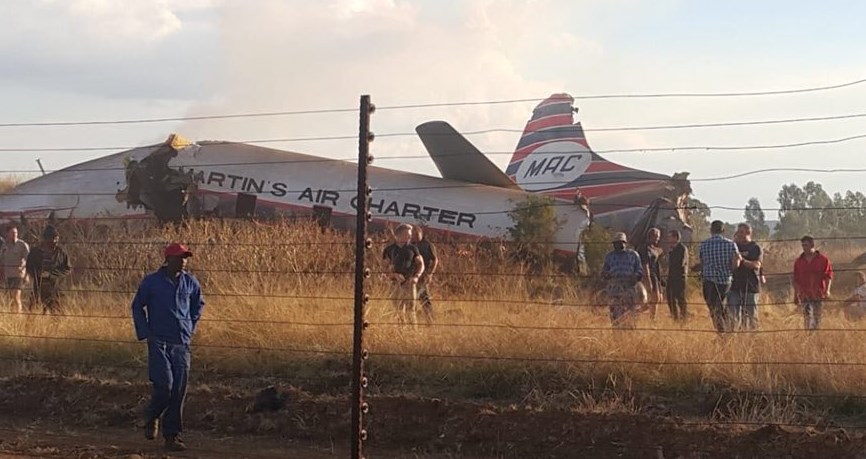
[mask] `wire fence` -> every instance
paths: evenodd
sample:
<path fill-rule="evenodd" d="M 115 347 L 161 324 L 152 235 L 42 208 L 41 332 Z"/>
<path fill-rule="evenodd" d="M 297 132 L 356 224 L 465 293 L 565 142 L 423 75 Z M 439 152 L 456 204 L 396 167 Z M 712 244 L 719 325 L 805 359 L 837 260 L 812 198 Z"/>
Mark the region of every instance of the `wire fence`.
<path fill-rule="evenodd" d="M 813 420 L 799 412 L 791 422 L 773 421 L 771 414 L 755 421 L 749 414 L 725 420 L 721 411 L 708 419 L 646 418 L 635 422 L 676 427 L 769 427 L 866 429 L 864 418 L 837 422 L 833 404 L 864 403 L 866 392 L 861 325 L 838 320 L 817 330 L 804 330 L 775 315 L 776 310 L 793 310 L 792 300 L 767 299 L 760 304 L 772 318 L 755 330 L 715 331 L 708 318 L 694 317 L 688 325 L 662 320 L 631 328 L 613 329 L 605 323 L 609 299 L 585 285 L 598 275 L 533 270 L 509 257 L 498 262 L 491 258 L 470 268 L 445 269 L 435 274 L 433 303 L 440 316 L 419 328 L 389 314 L 392 284 L 380 279 L 394 272 L 387 268 L 367 268 L 366 317 L 361 327 L 370 339 L 362 354 L 368 366 L 364 381 L 372 401 L 409 391 L 460 394 L 454 383 L 473 371 L 483 381 L 514 377 L 523 396 L 541 386 L 556 392 L 573 391 L 648 399 L 668 396 L 762 401 L 784 409 L 786 399 L 817 406 Z M 208 306 L 201 322 L 206 332 L 193 346 L 203 352 L 203 363 L 195 369 L 215 378 L 273 378 L 347 396 L 352 376 L 348 365 L 353 355 L 349 330 L 362 324 L 352 319 L 350 281 L 358 272 L 344 262 L 341 268 L 321 268 L 313 263 L 290 268 L 194 265 L 193 272 L 202 276 Z M 133 259 L 75 266 L 63 300 L 76 304 L 64 310 L 0 310 L 0 366 L 10 371 L 121 371 L 145 373 L 145 345 L 133 339 L 127 303 L 137 293 L 130 276 L 152 270 Z M 292 256 L 288 249 L 304 249 L 329 258 L 335 248 L 354 249 L 361 244 L 339 234 L 333 240 L 255 241 L 232 239 L 230 229 L 224 238 L 198 238 L 187 241 L 196 250 L 250 252 L 266 249 L 278 258 Z M 357 109 L 334 108 L 178 117 L 0 123 L 0 128 L 119 125 L 226 119 L 265 118 L 356 113 Z M 585 132 L 617 132 L 762 126 L 861 119 L 866 113 L 849 113 L 836 115 L 706 123 L 599 127 Z M 597 150 L 595 154 L 641 152 L 783 150 L 808 146 L 840 144 L 866 138 L 866 133 L 847 136 L 776 144 L 672 146 Z M 788 90 L 715 93 L 604 94 L 573 97 L 579 99 L 778 96 L 840 89 L 866 83 L 866 79 L 836 85 Z M 157 257 L 140 253 L 166 243 L 151 236 L 97 239 L 81 234 L 61 241 L 70 251 L 101 250 L 107 243 L 149 259 Z M 303 158 L 280 160 L 190 164 L 186 167 L 227 166 L 302 167 L 349 162 L 358 168 L 358 158 Z M 864 173 L 866 168 L 771 168 L 688 180 L 710 182 L 775 172 Z M 379 111 L 539 102 L 536 98 L 491 101 L 405 104 L 377 107 Z M 370 194 L 472 189 L 482 185 L 462 183 L 377 187 L 374 181 Z M 1 147 L 2 152 L 62 152 L 120 150 L 157 147 L 83 146 L 75 147 Z M 826 205 L 767 208 L 763 210 L 862 213 L 864 206 Z M 248 144 L 359 139 L 358 134 L 246 140 Z M 613 200 L 593 204 L 595 209 L 628 208 L 649 209 L 651 205 Z M 125 171 L 125 167 L 81 167 L 53 172 L 76 174 Z M 64 197 L 70 193 L 18 190 L 1 197 Z M 738 206 L 671 205 L 670 210 L 744 210 Z M 458 247 L 479 246 L 480 241 L 443 240 L 440 246 L 455 248 L 448 256 L 459 257 Z M 494 384 L 481 397 L 513 404 L 513 394 L 499 395 Z M 80 191 L 75 194 L 84 198 L 115 197 L 118 190 Z M 520 242 L 491 237 L 487 241 L 513 253 Z M 828 308 L 851 305 L 851 298 L 831 297 L 823 301 Z M 610 379 L 625 376 L 640 387 L 610 387 Z M 466 136 L 523 130 L 493 128 L 462 132 Z M 866 235 L 824 237 L 821 241 L 858 242 Z M 331 369 L 321 375 L 289 374 L 304 367 Z M 763 276 L 782 279 L 793 276 L 790 270 L 766 270 Z M 529 293 L 529 282 L 552 282 L 542 293 Z M 401 131 L 376 135 L 380 139 L 415 136 L 415 132 Z M 425 159 L 429 156 L 397 154 L 375 160 Z M 759 243 L 795 243 L 799 238 L 769 238 Z M 124 220 L 129 216 L 95 216 L 83 221 Z M 367 257 L 378 260 L 381 247 L 371 242 Z M 485 282 L 503 290 L 496 296 L 478 287 Z M 357 193 L 348 181 L 330 192 Z M 430 365 L 417 376 L 400 376 L 400 372 Z M 282 299 L 295 302 L 288 311 L 273 306 Z M 572 202 L 558 201 L 543 207 L 576 207 Z M 477 211 L 476 215 L 508 214 L 512 211 Z M 837 267 L 836 273 L 859 272 L 856 267 Z M 590 246 L 608 241 L 564 241 Z M 491 151 L 489 155 L 512 155 L 513 151 Z M 678 386 L 683 382 L 700 383 L 698 388 Z M 0 287 L 0 297 L 17 289 Z M 285 188 L 286 195 L 309 191 Z M 60 219 L 59 223 L 74 226 L 76 221 Z M 290 285 L 278 276 L 297 278 Z M 230 145 L 234 142 L 211 142 L 207 145 Z M 252 189 L 248 195 L 270 194 Z M 311 218 L 287 216 L 288 221 Z M 246 260 L 261 261 L 257 253 Z M 627 346 L 643 346 L 645 353 Z M 565 288 L 569 294 L 550 293 Z M 596 387 L 598 378 L 609 380 Z"/>

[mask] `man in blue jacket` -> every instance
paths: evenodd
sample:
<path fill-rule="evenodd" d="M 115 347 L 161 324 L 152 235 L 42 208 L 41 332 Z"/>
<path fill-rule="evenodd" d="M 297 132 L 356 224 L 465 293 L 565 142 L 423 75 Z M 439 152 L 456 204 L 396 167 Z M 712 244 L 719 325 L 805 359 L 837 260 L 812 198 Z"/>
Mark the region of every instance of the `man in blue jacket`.
<path fill-rule="evenodd" d="M 151 400 L 146 412 L 144 432 L 147 439 L 152 440 L 157 436 L 160 418 L 163 417 L 163 434 L 167 448 L 174 451 L 182 451 L 186 448 L 180 436 L 182 429 L 182 413 L 190 366 L 190 343 L 203 310 L 204 302 L 200 285 L 196 278 L 186 271 L 187 262 L 192 253 L 186 246 L 174 243 L 165 248 L 165 264 L 158 270 L 143 279 L 132 303 L 132 312 L 137 338 L 148 342 L 148 376 L 153 386 Z"/>

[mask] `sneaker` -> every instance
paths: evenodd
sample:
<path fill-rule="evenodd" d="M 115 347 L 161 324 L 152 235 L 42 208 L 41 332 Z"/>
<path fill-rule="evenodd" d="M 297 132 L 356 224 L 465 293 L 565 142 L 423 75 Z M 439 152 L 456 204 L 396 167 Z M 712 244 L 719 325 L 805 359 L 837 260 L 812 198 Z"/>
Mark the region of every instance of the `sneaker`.
<path fill-rule="evenodd" d="M 174 437 L 169 437 L 165 439 L 165 447 L 170 451 L 175 451 L 177 452 L 186 450 L 186 446 L 182 440 L 179 436 L 172 436 Z"/>
<path fill-rule="evenodd" d="M 144 435 L 147 440 L 153 440 L 157 437 L 159 421 L 157 417 L 157 419 L 152 419 L 147 421 L 144 426 Z"/>

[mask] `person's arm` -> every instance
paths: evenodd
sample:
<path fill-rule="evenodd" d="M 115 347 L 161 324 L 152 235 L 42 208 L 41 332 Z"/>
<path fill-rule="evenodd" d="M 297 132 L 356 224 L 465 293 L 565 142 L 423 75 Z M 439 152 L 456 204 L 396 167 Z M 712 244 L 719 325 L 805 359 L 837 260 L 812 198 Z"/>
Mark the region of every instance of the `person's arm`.
<path fill-rule="evenodd" d="M 643 271 L 642 264 L 640 258 L 637 254 L 634 254 L 633 261 L 634 276 L 635 276 L 634 282 L 636 283 L 641 281 L 644 277 L 646 273 Z"/>
<path fill-rule="evenodd" d="M 22 242 L 22 248 L 23 248 L 20 261 L 24 261 L 25 271 L 25 275 L 23 281 L 26 282 L 30 276 L 26 268 L 27 266 L 27 260 L 29 257 L 31 251 L 30 247 L 26 242 Z"/>
<path fill-rule="evenodd" d="M 763 252 L 760 246 L 756 246 L 757 250 L 757 260 L 748 260 L 744 258 L 742 261 L 742 265 L 748 269 L 752 270 L 761 269 L 762 265 L 763 256 Z"/>
<path fill-rule="evenodd" d="M 411 276 L 409 280 L 413 283 L 417 283 L 424 272 L 425 268 L 423 258 L 417 250 L 413 259 L 413 265 L 415 269 Z"/>
<path fill-rule="evenodd" d="M 827 260 L 824 272 L 824 277 L 826 280 L 826 287 L 824 292 L 824 297 L 829 297 L 834 276 L 834 274 L 831 263 L 828 258 Z"/>
<path fill-rule="evenodd" d="M 429 279 L 437 270 L 439 265 L 439 261 L 435 247 L 433 244 L 429 244 L 429 246 L 431 257 L 431 261 L 430 266 L 424 268 L 427 270 L 426 275 Z"/>
<path fill-rule="evenodd" d="M 58 250 L 56 264 L 49 272 L 50 275 L 56 277 L 63 277 L 67 275 L 71 272 L 72 268 L 70 264 L 68 254 L 62 248 Z"/>
<path fill-rule="evenodd" d="M 647 275 L 642 278 L 638 275 L 637 279 L 643 282 L 644 286 L 648 291 L 650 290 L 649 279 L 650 268 L 649 263 L 649 247 L 645 246 L 641 246 L 637 251 L 638 260 L 640 261 L 640 266 L 637 270 L 633 270 L 633 272 L 638 272 L 647 273 Z"/>
<path fill-rule="evenodd" d="M 741 254 L 739 252 L 735 243 L 731 242 L 730 246 L 731 248 L 731 267 L 734 271 L 738 269 L 742 263 L 743 259 Z"/>
<path fill-rule="evenodd" d="M 190 315 L 192 322 L 192 332 L 194 333 L 198 323 L 202 315 L 205 303 L 200 284 L 198 281 L 194 281 L 194 285 L 192 293 L 190 297 Z"/>
<path fill-rule="evenodd" d="M 131 308 L 136 336 L 138 340 L 143 340 L 148 338 L 150 329 L 147 309 L 148 305 L 149 289 L 148 280 L 146 277 L 140 285 L 134 297 Z"/>

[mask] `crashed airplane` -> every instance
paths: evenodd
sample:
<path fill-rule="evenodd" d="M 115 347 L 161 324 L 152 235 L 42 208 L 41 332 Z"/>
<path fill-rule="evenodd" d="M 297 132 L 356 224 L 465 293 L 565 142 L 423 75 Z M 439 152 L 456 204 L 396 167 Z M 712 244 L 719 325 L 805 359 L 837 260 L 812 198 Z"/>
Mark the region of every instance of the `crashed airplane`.
<path fill-rule="evenodd" d="M 321 220 L 354 218 L 356 211 L 357 165 L 353 163 L 233 142 L 208 142 L 190 143 L 173 134 L 165 143 L 126 151 L 69 167 L 23 183 L 0 197 L 0 216 L 9 220 L 20 218 L 47 218 L 50 214 L 59 219 L 128 218 L 156 218 L 165 222 L 192 217 L 252 217 L 265 219 L 309 215 Z M 514 223 L 508 215 L 515 205 L 530 195 L 524 191 L 462 182 L 370 166 L 367 177 L 373 190 L 370 207 L 375 222 L 420 223 L 430 229 L 455 235 L 482 238 L 503 238 Z M 575 252 L 578 236 L 588 223 L 588 213 L 585 207 L 564 202 L 555 207 L 557 217 L 564 223 L 557 233 L 555 249 L 565 252 Z"/>
<path fill-rule="evenodd" d="M 422 124 L 416 130 L 443 178 L 371 166 L 367 175 L 373 191 L 370 208 L 376 223 L 421 223 L 429 229 L 454 235 L 481 238 L 504 238 L 514 223 L 508 213 L 534 193 L 552 196 L 558 220 L 564 223 L 556 234 L 555 249 L 569 253 L 577 252 L 580 233 L 593 221 L 614 230 L 630 232 L 634 243 L 639 243 L 650 226 L 683 230 L 686 241 L 691 234 L 682 208 L 690 189 L 684 175 L 672 177 L 628 168 L 606 160 L 590 150 L 580 124 L 573 121 L 573 99 L 565 94 L 555 94 L 536 107 L 505 173 L 499 169 L 451 126 L 441 120 Z M 311 216 L 324 224 L 338 223 L 354 217 L 357 167 L 354 163 L 234 142 L 208 141 L 193 143 L 173 134 L 165 143 L 138 148 L 78 164 L 29 181 L 0 196 L 0 218 L 11 220 L 22 218 L 154 218 L 166 223 L 190 218 L 226 217 L 267 218 Z"/>

